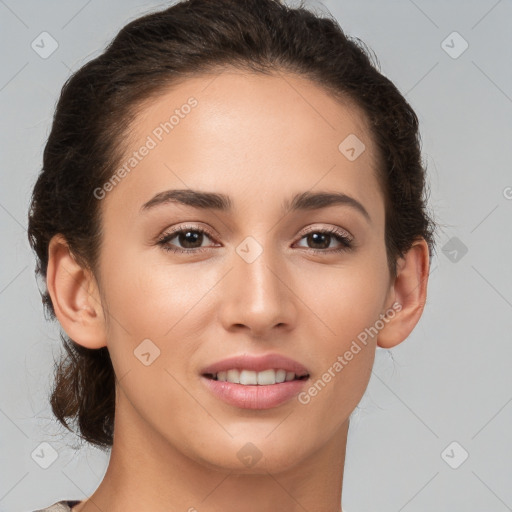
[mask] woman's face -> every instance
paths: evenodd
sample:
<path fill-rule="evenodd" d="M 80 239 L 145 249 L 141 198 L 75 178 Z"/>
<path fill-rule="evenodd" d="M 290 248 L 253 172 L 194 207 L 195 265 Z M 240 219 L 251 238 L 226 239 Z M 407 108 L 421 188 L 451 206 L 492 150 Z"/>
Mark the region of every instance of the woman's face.
<path fill-rule="evenodd" d="M 267 76 L 234 72 L 192 78 L 148 103 L 137 116 L 131 128 L 130 148 L 118 169 L 127 164 L 116 183 L 103 187 L 101 204 L 104 233 L 98 275 L 103 307 L 106 314 L 108 347 L 118 381 L 116 421 L 136 437 L 142 433 L 202 464 L 249 472 L 285 470 L 340 439 L 346 432 L 349 416 L 362 397 L 370 376 L 377 338 L 367 334 L 393 304 L 393 284 L 388 272 L 384 239 L 384 201 L 376 179 L 376 151 L 361 111 L 338 103 L 312 82 L 292 75 Z M 308 378 L 265 386 L 283 372 L 263 372 L 258 386 L 214 381 L 204 373 L 211 366 L 233 356 L 259 356 L 281 355 L 298 363 Z M 245 370 L 242 380 L 251 384 L 255 369 L 287 369 L 287 361 L 262 361 L 229 363 L 228 368 Z M 313 198 L 319 193 L 349 197 L 334 202 Z M 236 379 L 235 371 L 217 377 Z M 225 204 L 211 194 L 222 195 Z"/>

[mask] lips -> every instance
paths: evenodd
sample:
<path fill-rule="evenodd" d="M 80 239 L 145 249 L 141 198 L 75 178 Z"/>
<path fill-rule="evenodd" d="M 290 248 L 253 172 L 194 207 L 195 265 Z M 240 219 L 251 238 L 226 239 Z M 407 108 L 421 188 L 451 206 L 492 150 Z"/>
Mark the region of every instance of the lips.
<path fill-rule="evenodd" d="M 201 382 L 212 395 L 224 402 L 237 408 L 261 410 L 275 408 L 290 402 L 304 387 L 309 377 L 308 369 L 298 362 L 283 355 L 277 354 L 269 354 L 261 356 L 250 356 L 245 354 L 228 358 L 209 365 L 201 370 Z"/>
<path fill-rule="evenodd" d="M 224 359 L 208 366 L 201 370 L 202 375 L 208 377 L 212 377 L 216 375 L 220 372 L 226 372 L 229 370 L 237 369 L 240 371 L 247 370 L 257 372 L 261 372 L 271 369 L 277 370 L 281 369 L 287 372 L 292 372 L 299 378 L 310 375 L 308 369 L 299 362 L 280 354 L 273 353 L 261 356 L 252 356 L 245 354 Z"/>

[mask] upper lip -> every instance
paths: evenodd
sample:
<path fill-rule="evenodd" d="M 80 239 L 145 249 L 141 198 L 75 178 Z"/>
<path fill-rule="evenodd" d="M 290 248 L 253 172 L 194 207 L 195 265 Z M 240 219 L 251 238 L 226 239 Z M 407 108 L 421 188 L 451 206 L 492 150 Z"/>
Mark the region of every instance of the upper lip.
<path fill-rule="evenodd" d="M 281 354 L 273 353 L 260 356 L 253 356 L 245 354 L 230 357 L 214 363 L 202 369 L 201 372 L 203 375 L 208 374 L 217 374 L 218 372 L 225 371 L 232 369 L 244 369 L 258 372 L 270 369 L 282 369 L 289 372 L 293 372 L 298 376 L 310 375 L 307 368 L 298 362 Z"/>

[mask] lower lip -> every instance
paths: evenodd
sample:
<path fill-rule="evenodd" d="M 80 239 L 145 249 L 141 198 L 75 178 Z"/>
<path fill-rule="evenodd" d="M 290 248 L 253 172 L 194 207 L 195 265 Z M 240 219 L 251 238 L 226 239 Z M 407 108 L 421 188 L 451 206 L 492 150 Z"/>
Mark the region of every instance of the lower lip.
<path fill-rule="evenodd" d="M 286 403 L 300 393 L 308 379 L 300 380 L 287 381 L 270 385 L 245 385 L 232 383 L 224 381 L 219 381 L 202 376 L 202 380 L 210 391 L 216 396 L 225 402 L 236 407 L 247 409 L 270 409 Z"/>

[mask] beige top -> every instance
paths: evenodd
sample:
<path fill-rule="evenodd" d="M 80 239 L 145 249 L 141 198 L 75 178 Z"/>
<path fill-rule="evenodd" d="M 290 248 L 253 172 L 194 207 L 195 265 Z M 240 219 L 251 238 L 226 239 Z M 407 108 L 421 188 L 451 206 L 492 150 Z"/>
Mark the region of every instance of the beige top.
<path fill-rule="evenodd" d="M 80 503 L 80 501 L 72 500 L 62 500 L 46 508 L 33 511 L 36 512 L 70 512 L 72 507 Z"/>
<path fill-rule="evenodd" d="M 80 503 L 80 501 L 67 500 L 63 500 L 56 503 L 46 508 L 34 511 L 35 512 L 71 512 L 71 507 L 72 507 Z M 345 512 L 343 508 L 341 512 Z"/>

